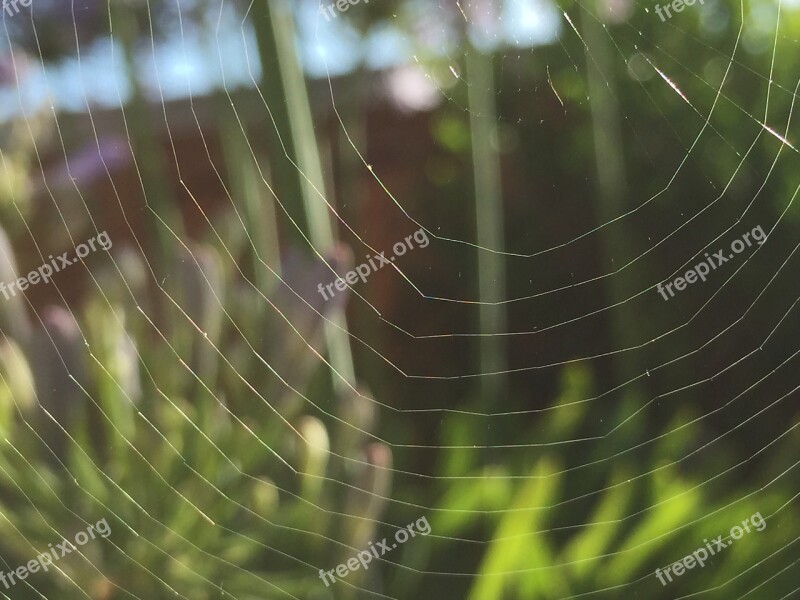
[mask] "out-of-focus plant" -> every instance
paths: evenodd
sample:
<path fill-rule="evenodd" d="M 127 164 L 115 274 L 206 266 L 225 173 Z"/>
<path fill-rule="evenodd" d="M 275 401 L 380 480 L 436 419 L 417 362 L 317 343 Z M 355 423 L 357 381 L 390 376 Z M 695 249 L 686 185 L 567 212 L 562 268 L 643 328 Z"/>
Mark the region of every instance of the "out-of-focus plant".
<path fill-rule="evenodd" d="M 0 119 L 0 219 L 7 224 L 19 223 L 18 214 L 28 215 L 30 208 L 31 199 L 37 187 L 31 175 L 36 172 L 35 165 L 35 149 L 33 139 L 44 141 L 49 136 L 52 126 L 43 112 L 35 110 L 28 114 L 4 120 Z M 28 61 L 27 54 L 15 47 L 15 61 L 7 54 L 0 58 L 0 86 L 13 88 L 18 80 L 25 77 Z"/>
<path fill-rule="evenodd" d="M 785 505 L 793 493 L 787 489 L 791 451 L 799 437 L 796 425 L 763 451 L 782 458 L 772 467 L 762 470 L 744 488 L 737 483 L 749 461 L 738 461 L 734 443 L 724 435 L 695 454 L 710 439 L 696 411 L 681 410 L 655 440 L 636 425 L 635 407 L 643 404 L 631 396 L 602 421 L 602 430 L 616 430 L 604 443 L 591 442 L 548 445 L 598 434 L 591 405 L 579 401 L 592 395 L 592 377 L 586 366 L 578 364 L 564 368 L 560 394 L 547 413 L 532 417 L 524 430 L 537 432 L 537 447 L 495 453 L 495 460 L 486 465 L 486 455 L 455 450 L 444 452 L 439 474 L 462 478 L 440 489 L 439 512 L 429 520 L 437 539 L 426 539 L 430 546 L 427 569 L 477 574 L 474 578 L 432 578 L 423 585 L 439 594 L 445 589 L 470 600 L 562 598 L 606 590 L 597 597 L 617 598 L 635 591 L 651 598 L 670 598 L 725 584 L 726 595 L 740 596 L 763 580 L 763 571 L 742 572 L 749 566 L 783 547 L 798 534 L 796 509 Z M 765 517 L 777 511 L 764 530 L 717 555 L 701 570 L 690 571 L 664 588 L 654 576 L 655 568 L 669 566 L 714 538 L 758 511 Z M 475 443 L 483 428 L 472 418 L 459 414 L 444 421 L 445 444 L 457 446 Z M 464 538 L 485 542 L 466 544 L 446 538 Z M 529 479 L 511 480 L 513 473 L 524 473 Z M 792 580 L 779 582 L 790 592 Z M 449 559 L 457 546 L 459 561 Z"/>
<path fill-rule="evenodd" d="M 0 345 L 0 423 L 6 443 L 0 449 L 0 532 L 0 550 L 7 570 L 24 563 L 63 537 L 69 539 L 88 523 L 107 517 L 112 535 L 82 547 L 85 559 L 75 553 L 56 564 L 92 598 L 119 598 L 118 587 L 144 598 L 167 597 L 170 587 L 190 598 L 233 597 L 282 597 L 277 586 L 307 599 L 325 589 L 308 563 L 326 565 L 338 554 L 345 556 L 373 537 L 383 507 L 369 499 L 387 493 L 391 453 L 362 434 L 349 436 L 347 448 L 335 441 L 337 453 L 364 458 L 363 464 L 345 466 L 329 457 L 329 430 L 333 422 L 301 398 L 318 359 L 305 345 L 322 350 L 322 318 L 307 318 L 308 306 L 290 301 L 279 287 L 270 300 L 297 329 L 293 331 L 275 309 L 269 312 L 255 336 L 246 325 L 267 303 L 210 244 L 195 244 L 172 269 L 176 282 L 153 301 L 168 302 L 170 295 L 181 308 L 172 316 L 183 321 L 180 337 L 153 343 L 160 335 L 146 315 L 149 303 L 134 300 L 112 266 L 103 266 L 96 272 L 103 291 L 90 294 L 75 315 L 61 307 L 43 310 L 35 323 L 32 343 L 24 344 L 5 333 Z M 248 343 L 264 337 L 265 361 L 273 361 L 286 383 L 265 379 L 255 392 L 241 378 L 258 359 Z M 48 597 L 85 597 L 69 579 L 52 570 L 28 581 Z M 284 278 L 313 301 L 311 279 L 321 276 L 321 267 L 289 261 L 284 266 Z M 345 420 L 367 431 L 376 423 L 364 398 L 340 398 Z M 141 266 L 131 251 L 122 249 L 114 255 L 134 295 L 143 294 Z M 21 582 L 14 588 L 14 598 L 37 596 Z M 352 490 L 323 483 L 326 476 L 355 486 Z M 278 454 L 302 475 L 295 476 L 274 457 Z M 328 536 L 344 543 L 326 542 Z"/>

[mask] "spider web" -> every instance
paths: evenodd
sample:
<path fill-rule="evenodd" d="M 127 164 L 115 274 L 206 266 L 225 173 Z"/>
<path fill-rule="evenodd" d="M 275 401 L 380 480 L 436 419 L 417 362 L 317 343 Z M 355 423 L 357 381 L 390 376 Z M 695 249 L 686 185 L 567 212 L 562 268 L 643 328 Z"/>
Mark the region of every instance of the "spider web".
<path fill-rule="evenodd" d="M 126 209 L 123 185 L 103 156 L 101 119 L 89 94 L 80 13 L 73 2 L 69 10 L 79 91 L 90 127 L 82 136 L 96 147 L 114 204 L 124 218 L 111 237 L 128 240 L 124 252 L 80 263 L 109 327 L 117 327 L 143 388 L 131 387 L 119 365 L 103 359 L 102 339 L 83 308 L 57 280 L 50 284 L 69 317 L 84 360 L 136 419 L 130 427 L 82 376 L 53 335 L 53 316 L 24 297 L 25 306 L 73 387 L 112 436 L 109 445 L 141 479 L 107 467 L 82 430 L 72 431 L 41 399 L 32 413 L 15 393 L 10 395 L 25 439 L 8 435 L 3 453 L 4 484 L 22 505 L 2 512 L 17 541 L 32 556 L 102 517 L 111 518 L 113 534 L 53 569 L 60 574 L 58 597 L 336 597 L 440 597 L 444 588 L 479 599 L 506 588 L 513 597 L 537 597 L 545 587 L 554 598 L 628 595 L 789 597 L 796 593 L 795 466 L 796 414 L 791 411 L 797 295 L 792 210 L 799 187 L 790 175 L 795 160 L 793 108 L 800 80 L 791 59 L 796 50 L 783 3 L 753 13 L 744 5 L 696 7 L 706 20 L 725 11 L 736 26 L 724 45 L 711 27 L 688 31 L 689 10 L 660 25 L 702 58 L 690 62 L 656 29 L 638 30 L 615 11 L 649 12 L 644 2 L 629 7 L 539 6 L 557 17 L 547 41 L 498 40 L 508 17 L 497 3 L 400 4 L 388 21 L 425 28 L 421 50 L 403 59 L 427 84 L 443 122 L 497 120 L 503 134 L 531 136 L 553 146 L 558 173 L 537 173 L 534 182 L 553 196 L 514 189 L 507 212 L 530 217 L 518 247 L 483 245 L 445 211 L 432 216 L 369 157 L 370 151 L 356 133 L 327 57 L 323 57 L 325 102 L 349 160 L 398 231 L 422 228 L 431 247 L 413 251 L 439 278 L 398 261 L 372 280 L 391 279 L 405 310 L 389 313 L 357 285 L 349 286 L 350 302 L 370 324 L 352 332 L 280 265 L 260 254 L 241 201 L 223 177 L 227 166 L 211 151 L 190 75 L 179 115 L 168 99 L 173 89 L 160 70 L 150 2 L 146 30 L 154 97 L 169 143 L 169 166 L 207 242 L 264 314 L 269 314 L 377 426 L 352 420 L 313 387 L 290 381 L 287 362 L 266 355 L 236 303 L 215 284 L 214 265 L 192 236 L 170 224 L 145 184 L 147 157 L 135 150 L 124 90 L 113 84 L 141 203 Z M 237 15 L 225 4 L 210 7 L 206 35 L 214 41 L 224 95 L 242 135 L 264 202 L 273 203 L 280 228 L 296 233 L 333 279 L 347 271 L 298 224 L 261 164 L 236 87 L 256 90 L 256 106 L 270 128 L 276 117 L 262 90 L 250 24 L 261 16 L 255 2 Z M 48 110 L 73 198 L 67 209 L 55 186 L 22 84 L 24 58 L 9 29 L 28 19 L 44 89 L 55 90 L 33 9 L 4 22 L 16 89 L 14 101 L 48 209 L 71 249 L 102 230 L 102 212 L 71 168 L 63 116 Z M 575 142 L 591 136 L 592 103 L 601 93 L 618 111 L 622 149 L 634 166 L 652 172 L 652 181 L 593 225 L 575 198 L 560 208 L 557 197 L 589 192 L 601 166 Z M 734 571 L 711 564 L 662 589 L 652 571 L 679 559 L 759 509 L 768 525 L 758 541 L 744 539 L 736 549 Z M 375 561 L 381 579 L 342 578 L 330 592 L 316 576 L 364 549 L 360 530 L 387 537 L 425 515 L 432 532 Z M 305 332 L 309 317 L 323 322 L 381 368 L 397 393 L 372 394 L 346 376 Z M 179 285 L 180 267 L 158 263 L 134 223 L 146 214 L 219 311 L 228 336 L 211 335 Z M 655 290 L 746 231 L 761 224 L 767 240 L 666 304 Z M 363 226 L 287 154 L 281 168 L 299 172 L 357 256 L 379 253 L 389 241 Z M 439 255 L 457 261 L 476 254 L 502 257 L 509 283 L 495 300 L 455 285 Z M 228 220 L 203 207 L 172 130 L 179 119 L 190 123 L 203 145 L 201 170 L 223 188 Z M 496 117 L 470 109 L 469 51 L 460 35 L 495 55 L 499 70 Z M 307 414 L 359 442 L 343 451 L 306 420 L 291 419 L 256 383 L 249 364 L 268 371 Z M 508 343 L 508 365 L 493 371 L 450 360 L 422 365 L 412 357 L 446 351 L 459 355 L 486 339 Z M 520 398 L 484 396 L 455 408 L 441 399 L 464 393 L 472 380 L 509 379 Z M 266 294 L 238 261 L 237 242 L 249 249 L 284 301 Z M 622 380 L 600 376 L 595 389 L 568 380 L 630 359 L 635 371 Z M 15 200 L 13 215 L 44 264 L 51 247 Z M 644 320 L 657 310 L 660 318 L 620 337 L 596 334 L 622 314 Z M 332 22 L 315 17 L 313 37 L 349 34 L 346 17 L 357 18 L 358 4 Z M 482 332 L 475 315 L 486 306 L 509 309 L 508 328 Z M 176 1 L 173 40 L 185 58 L 192 50 L 182 15 L 197 6 Z M 222 392 L 191 353 L 201 346 L 227 373 Z M 31 576 L 3 597 L 49 597 L 44 579 Z M 257 494 L 242 496 L 243 484 L 297 508 L 283 513 L 258 510 Z M 232 31 L 241 35 L 242 64 L 230 65 L 223 56 Z M 261 406 L 265 423 L 254 424 L 227 390 Z M 598 552 L 579 553 L 576 542 L 617 530 Z M 634 238 L 599 261 L 591 255 L 622 234 Z M 107 50 L 112 65 L 121 65 L 118 31 L 110 28 Z M 179 382 L 213 405 L 214 413 L 193 408 Z M 531 386 L 552 383 L 565 372 L 567 392 L 559 396 Z M 302 456 L 323 456 L 331 468 L 321 472 L 302 465 Z M 66 452 L 41 432 L 44 421 L 63 434 Z M 245 564 L 233 545 L 259 552 L 262 562 Z M 223 443 L 217 418 L 237 434 L 239 444 Z M 145 268 L 138 281 L 130 272 L 131 255 Z M 203 456 L 211 455 L 223 472 L 211 475 Z M 681 195 L 699 180 L 708 185 L 702 193 Z M 190 535 L 173 513 L 191 514 Z M 170 438 L 178 421 L 190 440 Z M 752 81 L 749 97 L 730 82 Z M 12 149 L 3 148 L 1 158 L 8 174 Z M 391 481 L 391 488 L 363 483 L 371 478 Z M 510 553 L 529 553 L 530 562 L 509 558 Z M 584 218 L 569 219 L 568 209 L 582 209 Z M 3 559 L 5 571 L 23 563 Z"/>

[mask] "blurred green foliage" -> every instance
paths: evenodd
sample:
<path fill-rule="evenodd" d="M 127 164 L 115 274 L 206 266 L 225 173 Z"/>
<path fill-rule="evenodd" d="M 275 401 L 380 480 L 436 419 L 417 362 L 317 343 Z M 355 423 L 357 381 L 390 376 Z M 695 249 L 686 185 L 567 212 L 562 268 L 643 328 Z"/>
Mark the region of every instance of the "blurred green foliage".
<path fill-rule="evenodd" d="M 314 304 L 315 285 L 331 273 L 275 240 L 284 225 L 230 116 L 219 111 L 225 167 L 249 238 L 230 209 L 196 240 L 160 230 L 168 249 L 157 268 L 170 276 L 155 281 L 145 260 L 129 246 L 117 245 L 113 263 L 98 262 L 86 295 L 61 307 L 29 307 L 21 296 L 2 303 L 0 353 L 0 568 L 7 571 L 103 517 L 109 520 L 113 534 L 56 564 L 61 568 L 16 585 L 10 597 L 52 597 L 235 598 L 361 599 L 379 593 L 392 597 L 532 600 L 581 596 L 671 598 L 721 587 L 711 597 L 738 597 L 775 575 L 756 598 L 778 598 L 794 590 L 791 549 L 799 529 L 794 499 L 797 412 L 784 386 L 792 382 L 793 312 L 767 345 L 763 339 L 797 295 L 785 274 L 725 349 L 760 348 L 756 359 L 739 368 L 733 381 L 715 385 L 716 364 L 737 364 L 738 355 L 720 355 L 651 374 L 616 393 L 620 369 L 603 361 L 574 360 L 543 377 L 520 375 L 501 399 L 458 383 L 432 403 L 456 409 L 431 421 L 381 409 L 369 400 L 371 387 L 403 399 L 417 382 L 397 387 L 395 379 L 365 372 L 359 392 L 335 388 L 327 378 L 325 322 L 263 268 L 269 263 L 326 317 L 343 307 Z M 652 198 L 649 220 L 624 222 L 617 233 L 577 252 L 581 261 L 606 274 L 629 259 L 687 222 L 688 197 L 701 206 L 725 198 L 656 254 L 600 289 L 607 297 L 639 291 L 675 266 L 682 249 L 713 238 L 747 211 L 767 228 L 781 215 L 796 187 L 795 155 L 762 127 L 766 89 L 771 91 L 767 123 L 785 122 L 796 95 L 798 13 L 781 15 L 778 58 L 768 78 L 762 67 L 774 29 L 747 28 L 739 51 L 738 3 L 709 3 L 714 14 L 686 13 L 680 28 L 663 25 L 637 5 L 629 20 L 601 27 L 613 69 L 603 73 L 621 129 L 625 185 L 618 213 Z M 508 247 L 516 251 L 557 244 L 601 222 L 595 168 L 606 160 L 592 142 L 599 109 L 591 107 L 586 68 L 600 54 L 568 29 L 557 46 L 496 51 L 497 118 L 504 141 L 494 140 L 506 170 L 519 178 L 506 194 Z M 428 121 L 437 153 L 426 176 L 443 197 L 437 207 L 463 239 L 472 239 L 462 195 L 473 169 L 467 82 L 460 81 Z M 640 348 L 642 365 L 664 365 L 717 335 L 715 318 L 738 319 L 797 239 L 798 209 L 792 205 L 766 256 L 725 290 L 730 302 L 660 349 Z M 38 169 L 28 127 L 19 121 L 3 125 L 0 218 L 14 240 L 23 236 Z M 387 562 L 326 589 L 315 569 L 329 569 L 426 512 L 433 533 L 392 553 Z M 758 511 L 768 520 L 766 530 L 663 588 L 653 574 Z M 635 325 L 622 331 L 646 342 L 686 321 L 696 308 L 688 295 L 665 309 L 639 305 Z M 507 297 L 560 286 L 565 267 L 553 260 L 546 269 L 512 262 Z M 599 334 L 579 326 L 557 339 L 584 354 L 625 345 L 611 326 Z M 533 309 L 509 309 L 511 329 L 533 330 L 531 315 L 565 315 L 575 307 L 547 297 Z M 465 72 L 463 51 L 443 56 L 423 50 L 418 58 L 431 73 Z M 352 19 L 362 33 L 387 20 L 403 3 L 374 3 Z M 525 365 L 543 362 L 547 344 L 530 337 L 508 343 Z M 0 281 L 13 280 L 16 260 L 5 231 L 0 231 Z M 475 256 L 450 248 L 451 271 L 472 282 Z M 417 430 L 431 433 L 424 448 L 395 450 L 375 439 L 413 440 Z M 295 130 L 294 148 L 319 155 L 313 133 Z M 713 127 L 695 152 L 689 149 L 713 107 Z M 309 190 L 297 169 L 285 169 L 286 186 Z M 149 24 L 140 6 L 128 16 L 140 36 Z M 662 80 L 639 51 L 670 75 L 686 100 Z M 592 20 L 595 8 L 570 4 L 563 10 Z M 148 135 L 144 113 L 132 118 L 137 137 Z M 276 125 L 291 136 L 291 105 Z M 684 177 L 671 181 L 671 170 L 689 155 Z M 750 143 L 745 176 L 731 178 Z M 53 131 L 37 124 L 32 136 L 44 142 Z M 689 387 L 679 402 L 671 392 L 679 382 Z M 345 253 L 333 249 L 328 259 L 341 267 Z M 763 387 L 753 385 L 763 373 L 776 376 Z M 757 17 L 767 2 L 743 6 Z M 354 331 L 373 327 L 361 314 Z M 725 86 L 720 83 L 728 65 L 735 65 Z M 542 193 L 558 185 L 558 199 Z M 440 283 L 455 290 L 452 275 Z M 418 468 L 431 478 L 408 476 Z"/>

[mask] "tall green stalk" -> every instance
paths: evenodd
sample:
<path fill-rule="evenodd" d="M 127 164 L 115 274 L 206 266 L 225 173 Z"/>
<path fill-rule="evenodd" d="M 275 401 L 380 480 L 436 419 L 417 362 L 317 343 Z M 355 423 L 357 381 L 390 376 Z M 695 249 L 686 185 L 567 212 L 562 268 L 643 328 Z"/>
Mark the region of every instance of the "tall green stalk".
<path fill-rule="evenodd" d="M 173 254 L 171 250 L 175 244 L 172 233 L 159 221 L 156 214 L 180 237 L 183 233 L 181 218 L 174 198 L 169 187 L 167 169 L 168 159 L 160 145 L 159 134 L 155 126 L 150 106 L 137 76 L 139 67 L 135 53 L 135 45 L 139 36 L 137 15 L 129 3 L 121 2 L 109 7 L 114 32 L 122 47 L 125 71 L 130 89 L 130 98 L 125 108 L 128 131 L 147 203 L 155 214 L 147 213 L 153 238 L 150 242 L 154 253 L 151 263 L 154 269 L 168 269 L 173 263 Z"/>
<path fill-rule="evenodd" d="M 328 254 L 333 250 L 336 236 L 327 207 L 320 196 L 326 194 L 320 158 L 304 76 L 296 54 L 294 21 L 288 3 L 283 0 L 265 0 L 255 4 L 250 13 L 255 29 L 263 71 L 261 88 L 271 112 L 273 123 L 268 123 L 272 182 L 273 188 L 292 216 L 321 254 Z M 334 324 L 326 324 L 325 334 L 332 365 L 347 382 L 355 383 L 353 362 L 346 330 L 348 324 L 342 311 L 329 317 Z M 340 386 L 339 378 L 334 378 L 334 385 Z"/>
<path fill-rule="evenodd" d="M 267 195 L 260 178 L 256 162 L 261 162 L 258 156 L 253 156 L 246 140 L 247 132 L 242 131 L 238 122 L 232 113 L 230 105 L 223 100 L 222 93 L 215 96 L 215 110 L 226 169 L 230 182 L 230 190 L 234 201 L 241 205 L 241 216 L 248 229 L 246 233 L 242 231 L 240 223 L 234 223 L 231 229 L 235 234 L 236 243 L 234 249 L 237 253 L 248 254 L 252 249 L 253 281 L 259 291 L 266 296 L 271 296 L 276 282 L 275 277 L 257 261 L 259 259 L 270 265 L 272 269 L 280 273 L 280 256 L 278 238 L 277 217 L 273 198 Z"/>
<path fill-rule="evenodd" d="M 590 106 L 594 140 L 599 200 L 598 218 L 601 223 L 610 222 L 625 210 L 624 202 L 628 195 L 625 171 L 620 116 L 614 92 L 616 85 L 610 43 L 607 33 L 593 15 L 582 10 L 582 33 L 586 43 L 586 51 Z M 635 332 L 640 331 L 640 318 L 631 306 L 615 308 L 612 313 L 612 327 L 615 340 L 624 347 L 633 347 L 638 343 Z M 612 259 L 616 256 L 630 256 L 628 237 L 617 227 L 607 228 L 602 240 L 602 251 L 606 259 L 606 264 L 613 264 Z M 617 379 L 621 382 L 629 381 L 641 373 L 639 354 L 628 353 L 617 354 L 615 365 Z M 624 300 L 625 292 L 620 280 L 621 273 L 609 278 L 608 293 L 611 303 L 616 304 Z"/>
<path fill-rule="evenodd" d="M 468 95 L 475 194 L 475 207 L 477 242 L 480 247 L 501 250 L 504 246 L 504 226 L 500 161 L 497 146 L 497 123 L 495 101 L 495 84 L 491 55 L 483 54 L 472 46 L 467 53 Z M 501 301 L 506 296 L 506 274 L 504 256 L 485 250 L 478 250 L 477 260 L 479 300 L 484 303 Z M 479 351 L 481 372 L 495 373 L 506 371 L 506 358 L 505 339 L 501 336 L 481 337 Z M 485 334 L 502 333 L 506 327 L 506 315 L 504 306 L 481 304 L 479 310 L 480 331 Z M 507 383 L 504 374 L 481 377 L 484 398 L 504 396 Z"/>

